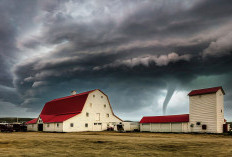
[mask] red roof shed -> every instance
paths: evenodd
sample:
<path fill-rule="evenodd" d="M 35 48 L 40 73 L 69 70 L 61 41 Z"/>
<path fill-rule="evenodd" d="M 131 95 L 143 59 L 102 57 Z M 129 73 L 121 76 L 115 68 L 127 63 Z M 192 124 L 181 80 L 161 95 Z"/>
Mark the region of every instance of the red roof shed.
<path fill-rule="evenodd" d="M 141 123 L 168 123 L 183 122 L 189 122 L 189 114 L 184 114 L 182 115 L 175 115 L 161 116 L 157 116 L 143 117 L 140 122 Z"/>

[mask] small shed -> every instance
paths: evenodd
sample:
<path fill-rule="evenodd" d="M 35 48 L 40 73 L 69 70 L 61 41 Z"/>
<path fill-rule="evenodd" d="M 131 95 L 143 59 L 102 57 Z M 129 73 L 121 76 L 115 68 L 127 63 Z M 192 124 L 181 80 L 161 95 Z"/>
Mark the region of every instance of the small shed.
<path fill-rule="evenodd" d="M 122 124 L 124 131 L 129 131 L 127 132 L 134 131 L 139 131 L 140 129 L 140 123 L 139 122 L 129 121 L 126 121 L 122 122 Z"/>

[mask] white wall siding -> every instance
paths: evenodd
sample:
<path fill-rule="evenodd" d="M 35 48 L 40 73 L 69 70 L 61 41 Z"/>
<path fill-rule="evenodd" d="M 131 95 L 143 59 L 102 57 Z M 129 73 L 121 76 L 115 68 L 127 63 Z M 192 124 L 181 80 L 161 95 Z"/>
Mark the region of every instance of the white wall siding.
<path fill-rule="evenodd" d="M 162 123 L 160 124 L 161 132 L 171 132 L 171 127 L 170 123 Z"/>
<path fill-rule="evenodd" d="M 151 123 L 151 132 L 161 132 L 161 130 L 160 123 Z"/>
<path fill-rule="evenodd" d="M 216 93 L 217 107 L 217 115 L 216 113 L 217 119 L 217 132 L 219 133 L 223 133 L 223 124 L 225 124 L 224 119 L 224 96 L 221 90 L 220 90 Z"/>
<path fill-rule="evenodd" d="M 27 127 L 27 131 L 38 131 L 38 124 L 28 124 Z"/>
<path fill-rule="evenodd" d="M 189 124 L 188 122 L 184 122 L 182 123 L 154 123 L 140 124 L 140 131 L 159 132 L 189 132 L 188 126 Z"/>
<path fill-rule="evenodd" d="M 63 132 L 63 123 L 44 123 L 43 126 L 43 131 L 48 132 Z"/>
<path fill-rule="evenodd" d="M 143 132 L 150 132 L 151 130 L 151 124 L 149 123 L 142 123 L 144 124 L 140 124 L 140 131 Z"/>
<path fill-rule="evenodd" d="M 190 123 L 186 122 L 184 123 L 182 123 L 182 132 L 190 132 Z"/>
<path fill-rule="evenodd" d="M 182 125 L 182 123 L 171 123 L 171 132 L 183 132 Z"/>
<path fill-rule="evenodd" d="M 215 133 L 217 132 L 216 111 L 216 93 L 212 93 L 214 94 L 208 94 L 191 96 L 189 97 L 190 103 L 190 124 L 191 124 L 195 125 L 189 129 L 191 129 L 191 132 L 208 132 Z M 205 125 L 207 125 L 207 130 L 203 130 L 202 127 L 203 123 Z M 201 125 L 196 125 L 197 121 L 201 123 Z"/>
<path fill-rule="evenodd" d="M 102 93 L 101 91 L 97 90 L 94 91 L 89 94 L 83 109 L 81 113 L 67 120 L 63 123 L 63 131 L 66 132 L 90 131 L 99 131 L 106 130 L 108 125 L 119 124 L 117 123 L 123 122 L 115 116 L 114 115 L 111 109 L 111 107 L 107 96 Z M 70 125 L 72 122 L 74 125 L 72 128 Z M 88 127 L 86 127 L 86 124 L 88 124 Z"/>
<path fill-rule="evenodd" d="M 139 130 L 140 129 L 140 125 L 139 122 L 122 122 L 124 130 L 125 131 L 130 131 Z"/>

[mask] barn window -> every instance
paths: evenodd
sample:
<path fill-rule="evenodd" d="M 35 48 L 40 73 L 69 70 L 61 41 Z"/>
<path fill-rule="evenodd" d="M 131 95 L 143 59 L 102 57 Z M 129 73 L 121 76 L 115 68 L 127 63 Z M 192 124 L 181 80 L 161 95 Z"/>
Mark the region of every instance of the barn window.
<path fill-rule="evenodd" d="M 196 122 L 196 125 L 201 125 L 201 122 Z"/>
<path fill-rule="evenodd" d="M 89 117 L 89 113 L 87 111 L 86 113 L 86 117 Z"/>
<path fill-rule="evenodd" d="M 106 117 L 109 117 L 109 114 L 106 114 Z"/>
<path fill-rule="evenodd" d="M 103 96 L 100 97 L 103 98 Z"/>
<path fill-rule="evenodd" d="M 85 123 L 85 127 L 88 127 L 88 123 Z"/>
<path fill-rule="evenodd" d="M 106 104 L 104 104 L 104 108 L 106 108 Z"/>
<path fill-rule="evenodd" d="M 47 124 L 47 128 L 48 127 L 51 125 Z"/>
<path fill-rule="evenodd" d="M 102 123 L 98 123 L 98 125 L 102 125 Z"/>
<path fill-rule="evenodd" d="M 221 108 L 221 112 L 222 114 L 222 110 Z"/>
<path fill-rule="evenodd" d="M 94 123 L 94 125 L 97 125 L 97 123 Z"/>
<path fill-rule="evenodd" d="M 57 123 L 57 127 L 59 127 L 59 123 Z"/>
<path fill-rule="evenodd" d="M 74 127 L 74 124 L 72 123 L 70 123 L 70 127 Z"/>
<path fill-rule="evenodd" d="M 205 130 L 207 129 L 207 125 L 202 125 L 202 129 Z"/>
<path fill-rule="evenodd" d="M 95 97 L 95 95 L 92 96 Z"/>

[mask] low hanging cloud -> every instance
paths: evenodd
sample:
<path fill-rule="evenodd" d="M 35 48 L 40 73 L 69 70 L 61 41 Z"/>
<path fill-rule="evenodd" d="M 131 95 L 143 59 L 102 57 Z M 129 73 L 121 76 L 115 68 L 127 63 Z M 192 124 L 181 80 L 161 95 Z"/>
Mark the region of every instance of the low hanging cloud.
<path fill-rule="evenodd" d="M 230 32 L 230 33 L 224 36 L 219 38 L 215 41 L 210 43 L 209 47 L 204 50 L 203 53 L 203 57 L 209 56 L 213 56 L 218 57 L 229 55 L 232 53 L 232 32 Z"/>
<path fill-rule="evenodd" d="M 112 67 L 116 67 L 126 65 L 124 66 L 133 67 L 140 65 L 142 65 L 148 67 L 150 63 L 154 62 L 157 66 L 166 66 L 170 63 L 174 63 L 180 61 L 189 61 L 191 59 L 191 55 L 187 54 L 183 55 L 179 55 L 176 53 L 173 52 L 167 55 L 162 55 L 158 56 L 158 55 L 142 57 L 138 57 L 125 60 L 118 60 L 113 63 L 108 64 L 101 67 L 96 67 L 92 68 L 95 70 L 99 70 L 103 68 Z"/>

